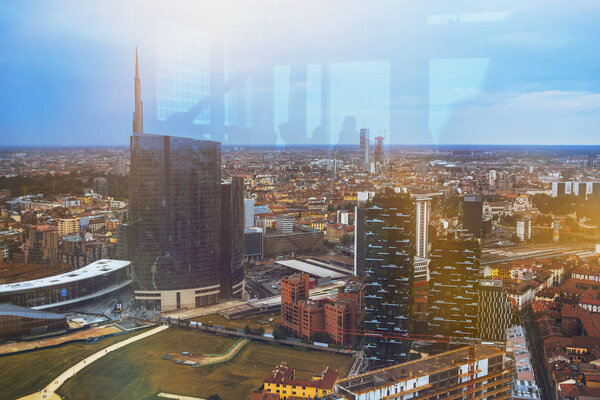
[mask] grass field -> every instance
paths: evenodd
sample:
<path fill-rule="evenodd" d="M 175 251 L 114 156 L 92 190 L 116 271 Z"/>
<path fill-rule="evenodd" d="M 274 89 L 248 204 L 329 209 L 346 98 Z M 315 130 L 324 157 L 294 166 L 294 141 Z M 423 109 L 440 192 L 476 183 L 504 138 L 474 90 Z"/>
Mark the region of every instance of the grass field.
<path fill-rule="evenodd" d="M 298 378 L 309 378 L 315 372 L 327 366 L 336 369 L 344 376 L 352 363 L 352 357 L 321 352 L 298 350 L 287 347 L 252 342 L 245 346 L 232 361 L 208 367 L 194 368 L 175 364 L 171 361 L 160 360 L 162 355 L 171 351 L 209 352 L 214 353 L 225 352 L 235 340 L 209 334 L 173 328 L 131 345 L 99 360 L 65 383 L 58 392 L 65 399 L 137 399 L 148 398 L 160 391 L 182 395 L 204 397 L 217 393 L 225 400 L 245 400 L 252 390 L 257 389 L 274 366 L 283 361 L 296 368 Z"/>
<path fill-rule="evenodd" d="M 205 324 L 218 325 L 233 329 L 244 329 L 247 325 L 254 331 L 262 326 L 267 333 L 271 333 L 276 325 L 280 323 L 280 313 L 274 313 L 270 314 L 266 314 L 236 319 L 228 319 L 218 314 L 212 314 L 194 318 L 191 320 Z M 271 323 L 261 324 L 257 321 L 266 321 L 270 318 L 274 318 Z"/>
<path fill-rule="evenodd" d="M 106 338 L 95 344 L 86 345 L 85 343 L 79 343 L 69 344 L 59 347 L 15 355 L 0 357 L 0 399 L 14 399 L 34 393 L 43 388 L 64 371 L 82 359 L 108 346 L 132 336 L 132 334 L 125 334 Z"/>

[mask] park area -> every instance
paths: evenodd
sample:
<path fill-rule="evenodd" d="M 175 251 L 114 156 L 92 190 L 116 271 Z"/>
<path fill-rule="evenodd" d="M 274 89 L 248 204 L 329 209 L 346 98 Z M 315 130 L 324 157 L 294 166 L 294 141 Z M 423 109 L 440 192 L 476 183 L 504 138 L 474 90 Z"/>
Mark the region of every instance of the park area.
<path fill-rule="evenodd" d="M 64 371 L 84 358 L 106 347 L 139 333 L 139 331 L 132 334 L 124 334 L 106 338 L 94 344 L 87 344 L 81 342 L 66 344 L 59 347 L 0 357 L 0 386 L 3 399 L 14 399 L 31 394 L 43 388 Z"/>
<path fill-rule="evenodd" d="M 197 367 L 176 364 L 171 360 L 161 359 L 166 354 L 175 352 L 210 353 L 224 353 L 235 343 L 236 339 L 195 331 L 172 328 L 148 338 L 132 344 L 99 360 L 65 383 L 57 392 L 65 399 L 71 400 L 92 398 L 99 399 L 138 399 L 151 398 L 159 392 L 206 398 L 212 394 L 219 394 L 223 400 L 245 400 L 253 390 L 258 389 L 269 372 L 280 362 L 285 361 L 296 369 L 297 378 L 311 379 L 312 374 L 328 366 L 339 371 L 341 376 L 345 376 L 352 362 L 351 356 L 296 349 L 273 344 L 266 344 L 253 341 L 244 346 L 231 361 L 209 366 Z"/>
<path fill-rule="evenodd" d="M 225 327 L 231 329 L 239 329 L 243 330 L 248 325 L 252 331 L 255 332 L 261 327 L 265 330 L 266 333 L 272 333 L 276 325 L 280 324 L 280 313 L 272 313 L 270 314 L 263 314 L 242 318 L 228 319 L 218 314 L 212 314 L 193 318 L 191 321 L 202 323 L 204 325 L 216 325 Z M 273 321 L 268 322 L 269 318 Z"/>

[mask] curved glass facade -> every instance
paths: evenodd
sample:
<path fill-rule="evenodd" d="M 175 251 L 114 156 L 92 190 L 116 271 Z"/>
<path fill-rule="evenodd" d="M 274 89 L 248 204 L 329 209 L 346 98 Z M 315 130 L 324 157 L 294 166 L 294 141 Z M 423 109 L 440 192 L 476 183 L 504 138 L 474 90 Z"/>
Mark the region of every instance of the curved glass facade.
<path fill-rule="evenodd" d="M 220 181 L 221 151 L 220 144 L 216 142 L 149 134 L 136 134 L 131 137 L 130 196 L 129 209 L 129 255 L 133 265 L 137 290 L 156 291 L 181 290 L 213 286 L 220 284 L 220 238 L 221 194 Z"/>

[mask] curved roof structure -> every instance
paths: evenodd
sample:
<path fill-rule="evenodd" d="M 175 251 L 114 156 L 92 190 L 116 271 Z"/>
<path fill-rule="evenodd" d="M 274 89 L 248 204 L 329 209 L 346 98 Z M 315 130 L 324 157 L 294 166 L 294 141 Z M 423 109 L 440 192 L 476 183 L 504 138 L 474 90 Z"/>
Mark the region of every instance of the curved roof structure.
<path fill-rule="evenodd" d="M 35 280 L 0 285 L 0 294 L 4 294 L 14 292 L 58 285 L 69 283 L 99 276 L 125 268 L 131 265 L 129 261 L 105 259 L 101 259 L 85 266 L 83 268 L 58 275 L 48 277 Z"/>

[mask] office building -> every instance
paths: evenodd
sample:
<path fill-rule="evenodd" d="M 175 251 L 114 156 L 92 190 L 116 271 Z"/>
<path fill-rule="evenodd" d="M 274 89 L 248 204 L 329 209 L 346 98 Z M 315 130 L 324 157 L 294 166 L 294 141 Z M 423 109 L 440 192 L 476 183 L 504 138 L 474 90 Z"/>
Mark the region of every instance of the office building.
<path fill-rule="evenodd" d="M 418 198 L 415 200 L 416 206 L 416 256 L 424 259 L 428 258 L 428 231 L 431 206 L 431 198 Z"/>
<path fill-rule="evenodd" d="M 479 270 L 479 261 L 481 252 L 479 243 L 476 239 L 467 237 L 450 237 L 436 240 L 432 243 L 431 260 L 429 267 L 430 276 L 428 300 L 429 321 L 428 322 L 430 333 L 451 336 L 478 338 L 478 328 L 478 283 L 481 277 Z"/>
<path fill-rule="evenodd" d="M 255 227 L 253 228 L 245 229 L 244 234 L 244 257 L 247 259 L 259 259 L 262 257 L 263 237 L 263 233 L 261 228 Z"/>
<path fill-rule="evenodd" d="M 471 376 L 470 367 L 469 346 L 390 367 L 369 372 L 337 381 L 333 391 L 345 399 L 364 400 L 409 399 L 420 400 L 443 398 L 458 400 L 476 399 L 481 400 L 504 400 L 510 398 L 511 376 L 503 350 L 490 346 L 474 345 L 473 368 Z M 468 385 L 469 380 L 474 384 Z"/>
<path fill-rule="evenodd" d="M 130 146 L 131 151 L 129 185 L 129 221 L 127 231 L 128 251 L 136 278 L 135 299 L 139 307 L 155 310 L 167 310 L 198 307 L 216 303 L 220 297 L 236 294 L 240 289 L 239 268 L 243 255 L 243 184 L 236 183 L 226 188 L 221 187 L 221 145 L 216 142 L 144 133 L 140 119 L 142 106 L 139 94 L 139 81 L 136 54 L 136 93 L 134 119 L 134 130 Z M 222 224 L 229 232 L 225 241 L 222 235 Z M 222 206 L 222 197 L 226 197 L 227 204 Z M 222 286 L 222 278 L 231 280 Z M 228 265 L 223 272 L 223 262 Z M 232 255 L 223 255 L 230 250 Z"/>
<path fill-rule="evenodd" d="M 79 269 L 58 275 L 29 281 L 0 285 L 0 304 L 9 303 L 20 306 L 39 310 L 65 306 L 93 299 L 121 289 L 132 283 L 132 273 L 129 261 L 101 259 Z"/>
<path fill-rule="evenodd" d="M 131 153 L 128 239 L 130 247 L 129 253 L 136 276 L 136 289 L 135 294 L 138 305 L 149 309 L 166 310 L 197 307 L 217 303 L 220 291 L 221 190 L 220 179 L 221 155 L 220 143 L 150 134 L 134 134 L 131 138 Z"/>
<path fill-rule="evenodd" d="M 531 239 L 532 226 L 532 222 L 530 218 L 527 218 L 517 221 L 516 230 L 516 234 L 521 241 L 527 241 Z"/>
<path fill-rule="evenodd" d="M 464 196 L 463 201 L 463 213 L 462 217 L 463 229 L 467 230 L 471 234 L 478 238 L 482 237 L 483 204 L 481 195 L 475 194 L 469 194 Z"/>
<path fill-rule="evenodd" d="M 482 279 L 479 282 L 479 303 L 478 310 L 479 338 L 492 341 L 504 341 L 507 329 L 512 325 L 513 319 L 513 307 L 504 289 L 502 280 Z"/>
<path fill-rule="evenodd" d="M 244 199 L 244 213 L 245 217 L 244 228 L 247 229 L 251 228 L 255 226 L 254 219 L 254 201 L 253 197 L 248 199 Z"/>
<path fill-rule="evenodd" d="M 384 150 L 384 145 L 385 137 L 381 136 L 377 136 L 376 138 L 375 136 L 375 143 L 374 160 L 376 163 L 383 164 Z"/>
<path fill-rule="evenodd" d="M 292 215 L 285 214 L 283 215 L 277 215 L 276 220 L 276 227 L 277 233 L 283 234 L 292 233 L 293 231 L 295 219 Z"/>
<path fill-rule="evenodd" d="M 360 159 L 362 167 L 365 172 L 370 172 L 370 133 L 369 129 L 364 128 L 360 130 Z"/>
<path fill-rule="evenodd" d="M 557 197 L 563 195 L 568 195 L 572 194 L 578 196 L 586 198 L 593 197 L 600 197 L 600 182 L 592 181 L 556 181 L 552 183 L 552 197 Z"/>
<path fill-rule="evenodd" d="M 298 256 L 319 255 L 324 252 L 324 237 L 323 232 L 310 229 L 310 230 L 291 232 L 293 233 L 285 233 L 281 234 L 277 233 L 263 235 L 263 258 L 272 258 L 280 256 L 289 256 L 293 257 Z"/>
<path fill-rule="evenodd" d="M 244 194 L 245 192 L 244 181 L 242 177 L 232 177 L 230 181 L 221 184 L 221 240 L 220 244 L 221 260 L 220 298 L 242 298 L 244 285 Z"/>
<path fill-rule="evenodd" d="M 366 330 L 376 331 L 393 335 L 410 332 L 413 309 L 413 293 L 415 242 L 415 203 L 407 193 L 396 193 L 389 188 L 384 192 L 378 193 L 366 204 L 365 231 L 364 235 L 366 246 L 364 266 L 365 266 L 365 317 L 364 326 Z M 406 360 L 410 346 L 407 342 L 389 337 L 365 337 L 365 356 L 371 367 L 390 365 Z"/>
<path fill-rule="evenodd" d="M 58 224 L 58 235 L 61 236 L 71 235 L 80 231 L 80 223 L 79 218 L 60 218 L 57 220 Z"/>
<path fill-rule="evenodd" d="M 10 304 L 0 304 L 0 339 L 13 338 L 23 336 L 33 336 L 42 335 L 58 331 L 66 331 L 68 328 L 67 320 L 65 315 L 50 312 L 34 310 Z"/>
<path fill-rule="evenodd" d="M 366 205 L 368 201 L 372 200 L 376 192 L 358 192 L 356 198 L 355 214 L 354 233 L 354 246 L 355 250 L 354 259 L 354 275 L 360 277 L 364 277 L 365 270 L 364 266 L 366 250 L 365 237 L 365 229 Z"/>

